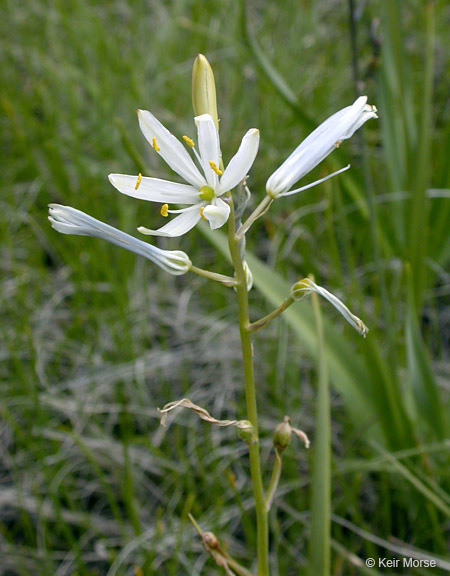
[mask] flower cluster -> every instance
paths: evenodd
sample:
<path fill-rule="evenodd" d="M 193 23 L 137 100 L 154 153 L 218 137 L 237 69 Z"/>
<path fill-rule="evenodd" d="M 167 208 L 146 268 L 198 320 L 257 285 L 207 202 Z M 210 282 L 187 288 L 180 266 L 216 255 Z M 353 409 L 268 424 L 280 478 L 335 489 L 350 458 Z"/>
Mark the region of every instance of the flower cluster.
<path fill-rule="evenodd" d="M 174 214 L 174 218 L 156 230 L 142 226 L 138 228 L 141 233 L 154 236 L 179 237 L 188 232 L 203 218 L 213 231 L 223 226 L 230 217 L 231 190 L 245 181 L 257 155 L 259 144 L 259 131 L 253 127 L 244 135 L 239 148 L 225 168 L 223 163 L 219 135 L 214 80 L 209 65 L 204 57 L 199 56 L 194 66 L 193 85 L 193 100 L 198 143 L 185 134 L 180 141 L 149 111 L 138 110 L 139 125 L 144 136 L 153 149 L 184 182 L 175 182 L 163 179 L 139 175 L 109 174 L 109 180 L 118 191 L 128 196 L 160 204 L 160 214 L 164 217 Z M 296 188 L 295 184 L 314 168 L 368 120 L 377 117 L 376 108 L 367 104 L 367 97 L 361 96 L 352 105 L 342 109 L 326 120 L 307 137 L 275 171 L 267 180 L 265 197 L 259 206 L 237 232 L 236 237 L 240 239 L 256 218 L 264 212 L 273 200 L 300 192 L 318 184 L 348 169 L 347 166 L 315 182 Z M 236 285 L 236 280 L 193 267 L 188 255 L 178 250 L 164 250 L 135 238 L 71 207 L 50 204 L 49 219 L 54 229 L 62 233 L 98 237 L 149 259 L 170 274 L 181 275 L 190 270 L 229 285 Z M 331 293 L 304 279 L 291 296 L 295 299 L 312 291 L 318 292 L 336 306 L 348 321 L 365 336 L 366 328 Z M 252 274 L 244 260 L 243 264 L 249 290 L 252 284 Z"/>

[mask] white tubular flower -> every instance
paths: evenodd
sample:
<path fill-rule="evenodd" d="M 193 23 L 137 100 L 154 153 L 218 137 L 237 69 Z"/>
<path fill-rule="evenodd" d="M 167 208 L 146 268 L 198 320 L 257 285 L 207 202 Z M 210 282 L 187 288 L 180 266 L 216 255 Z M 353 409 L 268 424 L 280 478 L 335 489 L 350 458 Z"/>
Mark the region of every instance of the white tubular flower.
<path fill-rule="evenodd" d="M 49 219 L 53 228 L 59 232 L 65 234 L 98 237 L 150 260 L 164 270 L 173 275 L 181 275 L 187 273 L 191 267 L 191 262 L 187 254 L 181 251 L 171 251 L 163 250 L 135 238 L 80 211 L 71 207 L 55 204 L 49 204 Z"/>
<path fill-rule="evenodd" d="M 306 296 L 314 292 L 325 298 L 327 300 L 338 310 L 348 323 L 364 337 L 367 337 L 368 329 L 360 319 L 351 313 L 349 309 L 334 295 L 308 278 L 304 278 L 292 286 L 290 294 L 294 300 L 300 300 Z"/>
<path fill-rule="evenodd" d="M 144 234 L 174 237 L 180 236 L 192 229 L 201 218 L 209 222 L 211 229 L 220 228 L 228 219 L 231 207 L 220 197 L 235 187 L 245 178 L 253 163 L 257 153 L 259 144 L 259 131 L 251 128 L 245 135 L 237 152 L 223 172 L 219 169 L 221 157 L 219 135 L 213 119 L 209 114 L 203 114 L 195 118 L 198 134 L 198 152 L 193 140 L 186 136 L 182 137 L 192 150 L 199 166 L 194 161 L 182 143 L 178 140 L 148 111 L 138 110 L 138 116 L 140 127 L 146 139 L 171 168 L 189 184 L 184 184 L 148 177 L 113 174 L 109 176 L 110 182 L 122 193 L 136 198 L 162 203 L 161 213 L 164 217 L 171 213 L 180 214 L 158 230 L 152 230 L 142 227 L 137 229 Z M 186 204 L 186 208 L 175 210 L 168 210 L 169 203 Z"/>
<path fill-rule="evenodd" d="M 326 177 L 305 186 L 292 190 L 292 186 L 315 167 L 346 139 L 350 138 L 358 128 L 371 118 L 377 118 L 376 107 L 367 104 L 367 96 L 361 96 L 353 104 L 341 110 L 330 117 L 314 130 L 292 153 L 285 161 L 269 178 L 266 184 L 267 194 L 274 199 L 280 197 L 294 194 L 316 185 L 348 169 L 350 165 Z"/>

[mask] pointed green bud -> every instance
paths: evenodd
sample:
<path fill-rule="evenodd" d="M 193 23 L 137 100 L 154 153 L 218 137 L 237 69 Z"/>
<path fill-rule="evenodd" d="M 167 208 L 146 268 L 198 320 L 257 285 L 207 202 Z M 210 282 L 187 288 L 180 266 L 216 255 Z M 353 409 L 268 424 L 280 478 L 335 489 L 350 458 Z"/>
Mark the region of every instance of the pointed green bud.
<path fill-rule="evenodd" d="M 215 83 L 212 69 L 208 61 L 204 55 L 199 54 L 194 62 L 192 73 L 192 100 L 195 117 L 204 114 L 209 114 L 213 119 L 217 129 L 219 129 Z"/>
<path fill-rule="evenodd" d="M 238 433 L 239 437 L 245 442 L 249 445 L 254 444 L 256 440 L 254 427 L 250 421 L 246 420 L 242 420 L 237 424 Z"/>
<path fill-rule="evenodd" d="M 289 446 L 292 434 L 292 430 L 289 417 L 285 416 L 282 422 L 276 427 L 273 440 L 274 445 L 279 452 L 283 451 Z"/>

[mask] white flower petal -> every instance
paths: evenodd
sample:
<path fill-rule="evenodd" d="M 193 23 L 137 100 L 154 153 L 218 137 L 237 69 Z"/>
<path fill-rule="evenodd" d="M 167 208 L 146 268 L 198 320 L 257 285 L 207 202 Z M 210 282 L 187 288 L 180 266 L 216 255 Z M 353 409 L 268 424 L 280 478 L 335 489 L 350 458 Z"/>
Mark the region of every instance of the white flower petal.
<path fill-rule="evenodd" d="M 149 201 L 164 203 L 170 203 L 193 204 L 198 203 L 199 199 L 198 189 L 192 186 L 184 184 L 176 183 L 160 179 L 147 177 L 142 177 L 137 187 L 137 176 L 124 175 L 120 174 L 110 174 L 109 179 L 112 185 L 121 193 L 132 197 Z"/>
<path fill-rule="evenodd" d="M 173 170 L 191 184 L 199 188 L 205 184 L 205 180 L 196 166 L 193 160 L 182 143 L 175 138 L 149 111 L 138 110 L 138 118 L 140 127 L 147 141 L 153 146 L 155 137 L 155 142 L 159 150 L 157 150 L 160 155 Z"/>
<path fill-rule="evenodd" d="M 219 198 L 212 199 L 212 203 L 204 207 L 202 214 L 204 218 L 208 221 L 212 230 L 219 228 L 227 221 L 230 213 L 230 206 L 225 202 Z"/>
<path fill-rule="evenodd" d="M 95 237 L 99 238 L 149 259 L 167 272 L 174 275 L 180 275 L 189 271 L 191 264 L 189 257 L 183 251 L 169 251 L 163 250 L 135 238 L 82 212 L 71 207 L 54 204 L 49 204 L 49 219 L 53 228 L 61 233 Z"/>
<path fill-rule="evenodd" d="M 210 165 L 212 161 L 218 170 L 219 167 L 220 155 L 220 146 L 219 135 L 213 119 L 209 114 L 204 114 L 194 118 L 197 127 L 198 135 L 198 147 L 203 169 L 209 186 L 216 190 L 218 180 L 218 176 L 213 170 Z"/>
<path fill-rule="evenodd" d="M 255 129 L 250 129 L 245 135 L 237 152 L 228 164 L 220 180 L 219 191 L 219 195 L 231 190 L 241 182 L 245 178 L 254 162 L 259 146 L 259 130 Z"/>
<path fill-rule="evenodd" d="M 186 233 L 192 229 L 200 219 L 200 210 L 201 204 L 188 209 L 157 230 L 153 230 L 143 227 L 139 227 L 138 231 L 147 235 L 158 236 L 177 237 Z"/>
<path fill-rule="evenodd" d="M 364 108 L 357 119 L 353 125 L 349 127 L 348 131 L 343 134 L 341 138 L 342 140 L 350 138 L 365 122 L 372 118 L 378 118 L 376 106 L 365 104 Z"/>
<path fill-rule="evenodd" d="M 364 96 L 357 99 L 354 104 L 339 111 L 326 120 L 301 143 L 286 160 L 269 178 L 266 185 L 267 193 L 274 198 L 288 191 L 292 186 L 296 182 L 315 167 L 338 146 L 341 141 L 350 138 L 357 129 L 365 122 L 371 118 L 377 117 L 375 108 L 366 104 L 368 98 Z"/>
<path fill-rule="evenodd" d="M 349 135 L 348 130 L 352 128 L 354 123 L 364 112 L 367 100 L 367 96 L 362 96 L 357 99 L 353 105 L 345 107 L 331 116 L 323 122 L 310 134 L 301 143 L 294 151 L 287 160 L 297 157 L 303 151 L 324 138 L 330 140 L 329 135 L 331 130 L 337 131 L 342 138 L 347 138 L 351 136 L 355 130 L 353 130 Z M 334 140 L 331 144 L 335 145 L 338 140 Z"/>

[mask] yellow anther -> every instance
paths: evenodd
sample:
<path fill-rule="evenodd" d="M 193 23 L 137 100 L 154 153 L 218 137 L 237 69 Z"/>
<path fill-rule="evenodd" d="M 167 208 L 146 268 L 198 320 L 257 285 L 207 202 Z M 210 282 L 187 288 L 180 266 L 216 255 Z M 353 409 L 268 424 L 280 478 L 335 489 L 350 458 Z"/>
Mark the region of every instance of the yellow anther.
<path fill-rule="evenodd" d="M 204 207 L 201 207 L 200 210 L 200 215 L 203 220 L 207 221 L 207 218 L 203 215 L 204 209 Z"/>
<path fill-rule="evenodd" d="M 209 164 L 211 168 L 216 174 L 220 176 L 223 173 L 212 160 L 211 162 L 210 160 Z"/>
<path fill-rule="evenodd" d="M 156 152 L 160 151 L 160 149 L 156 142 L 156 137 L 153 137 L 152 142 L 152 146 Z"/>
<path fill-rule="evenodd" d="M 166 217 L 168 216 L 168 204 L 166 203 L 167 204 L 163 204 L 160 211 L 161 216 Z"/>
<path fill-rule="evenodd" d="M 184 134 L 183 139 L 187 144 L 189 147 L 193 148 L 195 145 L 193 140 L 186 135 L 185 136 Z"/>
<path fill-rule="evenodd" d="M 339 147 L 342 142 L 342 140 L 338 140 L 335 144 L 335 147 L 338 148 L 339 148 Z"/>
<path fill-rule="evenodd" d="M 137 177 L 136 186 L 135 184 L 135 189 L 136 191 L 139 187 L 141 183 L 142 178 L 142 174 L 140 172 Z"/>

